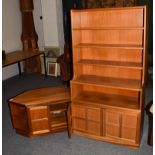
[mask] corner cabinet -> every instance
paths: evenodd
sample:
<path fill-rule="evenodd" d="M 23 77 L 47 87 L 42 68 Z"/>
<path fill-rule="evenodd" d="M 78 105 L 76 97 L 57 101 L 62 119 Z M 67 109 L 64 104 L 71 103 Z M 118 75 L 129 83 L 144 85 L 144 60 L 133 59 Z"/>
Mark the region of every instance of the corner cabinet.
<path fill-rule="evenodd" d="M 66 128 L 69 134 L 70 122 L 71 122 L 70 113 L 70 93 L 68 88 L 64 87 L 46 87 L 44 88 L 40 88 L 27 91 L 24 92 L 14 97 L 9 100 L 10 112 L 13 126 L 15 129 L 17 133 L 19 133 L 28 137 L 32 137 L 46 134 L 53 133 L 66 130 Z"/>
<path fill-rule="evenodd" d="M 73 63 L 74 76 L 71 82 L 71 96 L 72 104 L 71 102 L 72 120 L 72 132 L 75 134 L 109 142 L 126 145 L 134 147 L 138 147 L 140 143 L 141 132 L 143 123 L 143 106 L 144 98 L 146 58 L 146 6 L 140 6 L 138 7 L 108 8 L 104 9 L 71 10 L 72 35 Z"/>
<path fill-rule="evenodd" d="M 54 111 L 52 109 L 53 105 L 51 106 L 52 105 L 45 106 L 47 105 L 40 106 L 42 105 L 32 106 L 27 106 L 18 104 L 11 102 L 10 101 L 10 106 L 12 122 L 13 126 L 16 130 L 16 132 L 29 137 L 32 137 L 44 134 L 50 133 L 54 133 L 60 131 L 66 130 L 67 126 L 65 113 L 64 112 Z"/>

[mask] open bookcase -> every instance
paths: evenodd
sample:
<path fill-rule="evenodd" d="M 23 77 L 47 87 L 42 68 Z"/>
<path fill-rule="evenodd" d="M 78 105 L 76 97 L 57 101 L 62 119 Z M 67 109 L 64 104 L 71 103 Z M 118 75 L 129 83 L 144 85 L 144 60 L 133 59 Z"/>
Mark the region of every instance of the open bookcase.
<path fill-rule="evenodd" d="M 146 6 L 140 6 L 138 7 L 110 8 L 102 9 L 72 10 L 71 13 L 72 34 L 73 64 L 74 76 L 71 82 L 72 117 L 72 132 L 75 134 L 105 141 L 137 147 L 139 146 L 143 121 L 143 108 L 145 80 L 145 73 L 146 45 L 145 41 L 146 37 Z"/>

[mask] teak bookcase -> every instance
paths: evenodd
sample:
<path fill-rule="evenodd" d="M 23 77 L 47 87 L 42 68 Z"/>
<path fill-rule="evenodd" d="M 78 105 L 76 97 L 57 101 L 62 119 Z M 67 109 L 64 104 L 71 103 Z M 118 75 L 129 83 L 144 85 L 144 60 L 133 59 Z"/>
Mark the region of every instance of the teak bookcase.
<path fill-rule="evenodd" d="M 146 35 L 146 6 L 140 6 L 138 7 L 110 8 L 106 9 L 71 10 L 72 37 L 73 59 L 73 64 L 74 76 L 71 82 L 72 118 L 72 132 L 78 135 L 114 143 L 132 146 L 137 148 L 140 144 L 142 124 L 143 124 L 143 109 L 144 93 L 145 73 L 146 45 L 145 41 Z"/>

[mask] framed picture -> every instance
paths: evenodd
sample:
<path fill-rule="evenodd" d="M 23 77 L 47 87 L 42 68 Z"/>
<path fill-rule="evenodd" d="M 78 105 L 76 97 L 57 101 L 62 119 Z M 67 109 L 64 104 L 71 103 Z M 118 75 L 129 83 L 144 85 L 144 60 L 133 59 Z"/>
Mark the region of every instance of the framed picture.
<path fill-rule="evenodd" d="M 57 63 L 53 62 L 49 62 L 47 63 L 48 75 L 54 76 L 57 76 Z"/>

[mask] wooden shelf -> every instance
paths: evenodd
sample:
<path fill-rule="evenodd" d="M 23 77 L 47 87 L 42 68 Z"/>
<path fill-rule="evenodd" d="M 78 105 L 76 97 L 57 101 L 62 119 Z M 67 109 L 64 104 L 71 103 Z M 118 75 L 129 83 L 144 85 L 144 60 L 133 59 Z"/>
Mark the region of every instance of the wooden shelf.
<path fill-rule="evenodd" d="M 66 110 L 68 105 L 67 106 L 67 101 L 65 105 L 65 103 L 61 104 L 55 105 L 50 106 L 50 113 L 52 113 L 56 111 L 61 111 L 62 112 Z"/>
<path fill-rule="evenodd" d="M 139 104 L 136 98 L 132 97 L 118 95 L 108 94 L 94 92 L 86 91 L 84 92 L 82 92 L 79 94 L 74 98 L 73 97 L 73 102 L 78 103 L 76 102 L 82 103 L 89 104 L 97 106 L 98 105 L 100 107 L 109 106 L 122 108 L 133 109 L 139 109 Z"/>
<path fill-rule="evenodd" d="M 74 64 L 79 64 L 84 65 L 82 64 L 87 65 L 92 65 L 107 66 L 117 67 L 126 68 L 141 69 L 142 69 L 142 64 L 140 63 L 132 62 L 128 62 L 114 61 L 97 60 L 83 59 L 79 61 Z"/>
<path fill-rule="evenodd" d="M 65 117 L 54 117 L 56 118 L 52 118 L 51 127 L 61 126 L 65 126 L 66 125 L 66 121 Z"/>
<path fill-rule="evenodd" d="M 78 27 L 76 28 L 71 29 L 73 30 L 142 30 L 145 28 L 143 27 Z"/>
<path fill-rule="evenodd" d="M 115 78 L 109 77 L 103 77 L 92 75 L 82 75 L 77 78 L 73 80 L 73 83 L 86 84 L 93 85 L 102 86 L 114 88 L 124 89 L 131 90 L 140 91 L 142 89 L 141 86 L 141 82 L 140 80 L 126 79 Z"/>
<path fill-rule="evenodd" d="M 142 45 L 131 45 L 127 44 L 129 45 L 125 44 L 127 45 L 121 44 L 97 44 L 85 43 L 81 43 L 73 46 L 76 48 L 82 48 L 84 47 L 88 48 L 86 47 L 97 48 L 116 48 L 131 49 L 143 49 Z"/>
<path fill-rule="evenodd" d="M 53 111 L 55 112 L 51 111 L 50 110 L 51 119 L 62 118 L 60 117 L 65 117 L 65 112 L 59 111 Z"/>
<path fill-rule="evenodd" d="M 32 119 L 32 122 L 45 121 L 49 119 L 47 118 L 42 118 L 38 119 Z"/>

